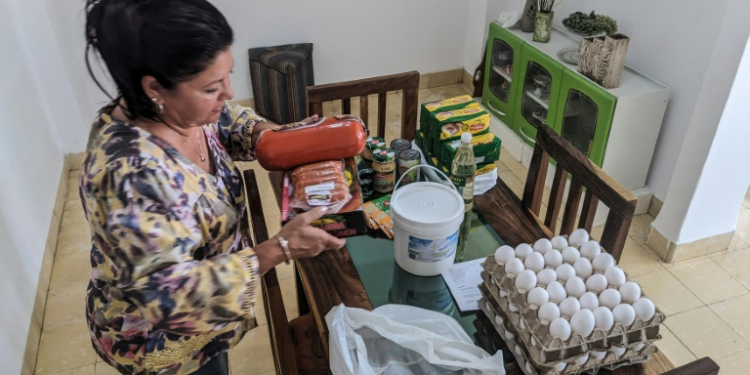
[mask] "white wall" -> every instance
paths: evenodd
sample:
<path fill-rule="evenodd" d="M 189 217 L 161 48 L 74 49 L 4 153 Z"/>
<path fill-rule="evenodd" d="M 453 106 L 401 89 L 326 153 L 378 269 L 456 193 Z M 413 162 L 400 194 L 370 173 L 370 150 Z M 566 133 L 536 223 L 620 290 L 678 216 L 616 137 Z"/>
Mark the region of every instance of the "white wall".
<path fill-rule="evenodd" d="M 281 1 L 211 0 L 213 4 L 226 16 L 235 33 L 234 55 L 235 67 L 232 79 L 236 99 L 252 98 L 252 94 L 248 63 L 248 48 L 304 42 L 314 42 L 314 61 L 315 77 L 318 84 L 417 70 L 421 73 L 428 73 L 463 68 L 464 45 L 468 21 L 468 6 L 465 2 L 446 0 L 392 0 L 370 1 L 320 0 L 316 1 L 290 0 Z M 82 0 L 45 0 L 78 104 L 79 113 L 84 120 L 83 127 L 64 136 L 64 149 L 70 152 L 84 150 L 89 125 L 96 112 L 108 99 L 98 90 L 88 77 L 83 59 L 84 43 L 84 17 Z"/>
<path fill-rule="evenodd" d="M 750 163 L 750 149 L 746 146 L 750 135 L 747 117 L 747 107 L 750 102 L 750 50 L 745 47 L 749 43 L 750 25 L 744 19 L 750 12 L 750 4 L 745 0 L 729 0 L 723 24 L 719 29 L 719 41 L 711 52 L 712 56 L 694 113 L 688 129 L 664 206 L 653 226 L 668 239 L 678 244 L 687 243 L 734 230 L 739 207 L 750 184 L 750 176 L 747 172 L 747 167 Z"/>
<path fill-rule="evenodd" d="M 0 139 L 0 251 L 0 295 L 4 296 L 0 317 L 3 334 L 0 338 L 0 363 L 4 374 L 20 374 L 26 341 L 44 249 L 51 219 L 63 161 L 59 135 L 78 120 L 75 103 L 62 67 L 62 62 L 53 38 L 44 4 L 36 0 L 0 0 L 0 83 L 0 128 L 2 132 Z"/>

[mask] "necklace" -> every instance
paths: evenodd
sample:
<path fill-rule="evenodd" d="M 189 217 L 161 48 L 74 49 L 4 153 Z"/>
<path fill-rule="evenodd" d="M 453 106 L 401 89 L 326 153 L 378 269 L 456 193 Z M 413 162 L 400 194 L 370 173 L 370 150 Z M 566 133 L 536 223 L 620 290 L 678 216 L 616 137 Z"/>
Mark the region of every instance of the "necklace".
<path fill-rule="evenodd" d="M 202 150 L 202 143 L 201 139 L 202 137 L 200 135 L 199 130 L 196 129 L 196 135 L 198 139 L 198 146 L 196 147 L 187 137 L 183 137 L 187 143 L 191 145 L 194 149 L 195 148 L 198 153 L 200 157 L 201 162 L 205 162 L 206 160 L 205 156 Z"/>

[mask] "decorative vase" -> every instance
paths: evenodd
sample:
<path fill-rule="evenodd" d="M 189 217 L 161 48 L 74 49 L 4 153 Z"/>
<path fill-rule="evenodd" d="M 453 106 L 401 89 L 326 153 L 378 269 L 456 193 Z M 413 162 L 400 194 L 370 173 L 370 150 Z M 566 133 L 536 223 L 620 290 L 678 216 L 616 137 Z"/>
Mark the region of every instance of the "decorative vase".
<path fill-rule="evenodd" d="M 540 11 L 536 13 L 535 20 L 534 28 L 533 41 L 546 43 L 550 40 L 552 24 L 553 17 L 554 15 L 554 11 L 546 12 L 542 12 Z"/>
<path fill-rule="evenodd" d="M 623 68 L 625 63 L 625 58 L 629 44 L 629 37 L 622 34 L 616 34 L 611 36 L 605 36 L 582 38 L 581 42 L 580 57 L 578 67 L 579 72 L 596 82 L 605 88 L 614 88 L 619 87 Z"/>
<path fill-rule="evenodd" d="M 527 0 L 525 5 L 523 9 L 521 20 L 521 30 L 525 32 L 533 32 L 535 27 L 535 18 L 537 11 L 537 6 L 538 4 L 537 0 Z"/>

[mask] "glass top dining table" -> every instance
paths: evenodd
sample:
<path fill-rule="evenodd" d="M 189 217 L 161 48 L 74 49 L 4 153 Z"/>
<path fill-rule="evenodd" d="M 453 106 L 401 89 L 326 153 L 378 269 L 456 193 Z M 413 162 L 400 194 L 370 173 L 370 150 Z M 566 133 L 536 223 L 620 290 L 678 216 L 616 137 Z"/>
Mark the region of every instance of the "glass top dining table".
<path fill-rule="evenodd" d="M 392 240 L 367 236 L 359 236 L 347 238 L 347 247 L 353 263 L 373 308 L 388 304 L 405 304 L 443 313 L 455 318 L 477 345 L 481 346 L 485 338 L 483 334 L 477 334 L 477 320 L 485 316 L 480 310 L 464 312 L 460 311 L 455 300 L 441 275 L 426 277 L 413 275 L 400 268 L 394 260 L 394 244 Z M 460 232 L 456 262 L 470 261 L 486 257 L 494 253 L 497 248 L 505 243 L 484 218 L 475 209 L 465 214 L 468 221 Z"/>

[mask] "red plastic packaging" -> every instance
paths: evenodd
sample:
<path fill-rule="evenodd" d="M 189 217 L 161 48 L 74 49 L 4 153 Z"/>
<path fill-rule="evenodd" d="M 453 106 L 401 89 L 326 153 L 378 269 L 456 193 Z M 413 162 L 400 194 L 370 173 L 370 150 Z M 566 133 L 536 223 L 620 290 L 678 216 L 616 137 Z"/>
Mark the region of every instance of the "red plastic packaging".
<path fill-rule="evenodd" d="M 256 156 L 262 167 L 270 171 L 280 171 L 289 170 L 295 167 L 325 161 L 343 159 L 360 154 L 364 149 L 367 136 L 365 124 L 358 118 L 346 115 L 330 117 L 324 117 L 312 123 L 299 123 L 283 125 L 263 131 L 259 136 L 256 146 Z"/>

